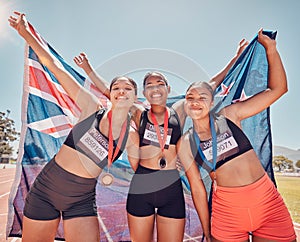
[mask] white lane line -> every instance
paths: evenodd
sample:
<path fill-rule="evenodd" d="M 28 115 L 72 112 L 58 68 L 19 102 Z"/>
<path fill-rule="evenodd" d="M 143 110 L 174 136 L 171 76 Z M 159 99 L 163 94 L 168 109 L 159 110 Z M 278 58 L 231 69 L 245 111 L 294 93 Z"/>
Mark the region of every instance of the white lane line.
<path fill-rule="evenodd" d="M 106 237 L 109 242 L 113 242 L 113 240 L 110 235 L 103 221 L 99 215 L 98 214 L 98 219 L 101 226 L 104 232 Z"/>
<path fill-rule="evenodd" d="M 192 237 L 185 233 L 185 236 L 189 238 L 183 240 L 183 242 L 189 241 L 193 241 L 197 242 L 201 241 L 202 237 L 203 236 L 193 237 Z"/>
<path fill-rule="evenodd" d="M 0 194 L 0 198 L 1 198 L 11 193 L 9 192 L 6 193 L 1 195 Z"/>
<path fill-rule="evenodd" d="M 19 240 L 21 238 L 15 237 L 11 240 L 11 242 L 15 242 Z"/>
<path fill-rule="evenodd" d="M 13 179 L 9 179 L 11 180 L 8 180 L 0 182 L 0 184 L 7 183 L 13 181 Z"/>

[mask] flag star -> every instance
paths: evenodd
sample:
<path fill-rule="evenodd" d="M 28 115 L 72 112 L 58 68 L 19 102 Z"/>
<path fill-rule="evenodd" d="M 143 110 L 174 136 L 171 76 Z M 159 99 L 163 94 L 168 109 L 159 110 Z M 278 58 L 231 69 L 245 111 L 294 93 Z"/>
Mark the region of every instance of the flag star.
<path fill-rule="evenodd" d="M 252 96 L 247 96 L 244 90 L 245 89 L 243 89 L 239 99 L 236 99 L 231 102 L 234 103 L 235 103 L 244 101 L 251 97 Z"/>
<path fill-rule="evenodd" d="M 230 86 L 227 86 L 222 83 L 221 85 L 221 89 L 222 89 L 220 93 L 219 92 L 218 96 L 226 96 L 228 95 L 230 90 L 234 83 L 235 82 L 233 82 L 228 85 Z"/>

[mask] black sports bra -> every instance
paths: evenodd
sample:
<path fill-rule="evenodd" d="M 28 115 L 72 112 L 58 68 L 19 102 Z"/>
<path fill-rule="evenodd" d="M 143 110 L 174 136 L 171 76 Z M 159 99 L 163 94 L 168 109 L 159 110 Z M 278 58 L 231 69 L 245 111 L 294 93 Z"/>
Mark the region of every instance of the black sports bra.
<path fill-rule="evenodd" d="M 228 119 L 223 116 L 219 116 L 216 121 L 218 126 L 217 137 L 217 141 L 218 145 L 217 148 L 218 152 L 217 158 L 216 169 L 220 167 L 227 162 L 240 155 L 252 149 L 253 148 L 249 140 L 243 131 L 236 125 L 232 121 Z M 209 172 L 213 171 L 211 164 L 207 164 L 200 156 L 192 128 L 187 132 L 189 132 L 190 148 L 191 146 L 192 153 L 195 158 L 195 160 L 201 168 L 203 168 Z M 212 163 L 212 140 L 210 139 L 205 141 L 200 141 L 200 145 L 203 152 L 207 160 Z"/>
<path fill-rule="evenodd" d="M 146 110 L 142 112 L 140 121 L 139 134 L 140 140 L 139 145 L 140 147 L 148 145 L 153 145 L 159 147 L 160 147 L 159 143 L 157 139 L 156 131 L 154 127 L 154 124 L 148 119 L 148 115 L 147 114 L 149 110 Z M 173 108 L 170 108 L 170 116 L 168 120 L 168 136 L 167 141 L 165 147 L 166 150 L 170 144 L 176 145 L 177 142 L 180 138 L 182 134 L 182 131 L 180 126 L 180 122 L 177 114 Z M 163 130 L 163 124 L 158 126 Z"/>
<path fill-rule="evenodd" d="M 64 144 L 80 152 L 88 157 L 96 163 L 99 167 L 103 169 L 108 163 L 107 155 L 108 149 L 108 138 L 101 133 L 99 129 L 99 124 L 103 116 L 107 110 L 103 108 L 93 114 L 75 125 L 70 132 L 65 141 Z M 124 150 L 128 135 L 129 131 L 130 120 L 130 116 L 128 113 L 128 117 L 126 131 L 122 142 L 121 147 L 114 161 L 118 159 Z M 115 150 L 117 144 L 117 140 L 114 140 L 113 144 Z"/>

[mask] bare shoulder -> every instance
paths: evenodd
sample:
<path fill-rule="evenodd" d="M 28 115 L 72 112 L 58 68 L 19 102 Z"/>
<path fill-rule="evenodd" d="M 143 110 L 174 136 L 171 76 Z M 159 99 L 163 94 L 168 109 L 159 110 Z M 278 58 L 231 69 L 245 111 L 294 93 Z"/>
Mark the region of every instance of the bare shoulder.
<path fill-rule="evenodd" d="M 139 128 L 140 118 L 142 113 L 145 109 L 143 105 L 135 103 L 134 104 L 131 108 L 130 111 L 132 115 L 132 119 L 135 123 L 137 128 Z"/>
<path fill-rule="evenodd" d="M 133 137 L 139 137 L 138 133 L 136 129 L 130 125 L 129 128 L 129 135 Z"/>
<path fill-rule="evenodd" d="M 187 131 L 182 135 L 181 139 L 183 144 L 187 144 L 188 143 L 189 145 L 190 135 L 190 131 L 189 130 Z"/>
<path fill-rule="evenodd" d="M 190 132 L 188 131 L 184 133 L 181 137 L 177 143 L 177 147 L 178 153 L 180 156 L 189 154 L 191 153 L 190 144 Z"/>
<path fill-rule="evenodd" d="M 177 114 L 180 120 L 180 122 L 181 126 L 185 126 L 184 125 L 187 115 L 184 109 L 185 99 L 182 99 L 178 101 L 173 104 L 172 107 Z"/>
<path fill-rule="evenodd" d="M 190 170 L 191 167 L 193 167 L 194 161 L 194 157 L 191 149 L 190 142 L 190 131 L 189 133 L 188 131 L 184 133 L 181 138 L 177 145 L 177 149 L 179 158 L 185 170 L 186 171 Z"/>
<path fill-rule="evenodd" d="M 126 144 L 127 148 L 131 146 L 135 146 L 138 147 L 139 143 L 139 137 L 138 133 L 135 129 L 135 128 L 130 125 L 129 127 L 129 131 L 127 140 Z"/>
<path fill-rule="evenodd" d="M 98 111 L 102 108 L 102 106 L 100 102 L 96 102 L 96 101 L 94 102 L 90 102 L 90 105 L 88 106 L 85 107 L 87 108 L 82 109 L 78 122 L 79 122 L 87 118 L 94 113 Z"/>
<path fill-rule="evenodd" d="M 175 111 L 179 111 L 183 108 L 185 100 L 186 99 L 182 99 L 178 101 L 173 104 L 172 107 Z"/>
<path fill-rule="evenodd" d="M 140 113 L 144 111 L 145 109 L 143 105 L 138 103 L 134 103 L 132 107 L 131 108 L 132 113 L 135 113 L 138 112 L 136 113 L 140 112 Z"/>

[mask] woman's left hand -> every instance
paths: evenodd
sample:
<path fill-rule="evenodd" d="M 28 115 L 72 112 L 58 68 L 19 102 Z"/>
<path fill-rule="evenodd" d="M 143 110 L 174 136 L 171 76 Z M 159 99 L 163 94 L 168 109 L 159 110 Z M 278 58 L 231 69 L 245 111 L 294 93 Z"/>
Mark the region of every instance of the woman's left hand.
<path fill-rule="evenodd" d="M 263 33 L 263 29 L 261 28 L 258 33 L 258 42 L 262 44 L 264 47 L 267 53 L 276 51 L 276 41 L 273 39 L 272 39 L 268 36 L 264 34 Z"/>

